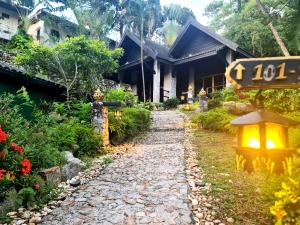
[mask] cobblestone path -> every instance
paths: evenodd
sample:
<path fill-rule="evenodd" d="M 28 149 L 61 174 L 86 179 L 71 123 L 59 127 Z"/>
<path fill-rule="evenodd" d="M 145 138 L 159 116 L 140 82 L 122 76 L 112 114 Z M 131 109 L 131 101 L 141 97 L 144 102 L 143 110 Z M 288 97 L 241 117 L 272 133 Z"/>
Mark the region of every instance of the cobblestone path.
<path fill-rule="evenodd" d="M 156 224 L 165 225 L 177 224 L 184 225 L 191 224 L 191 211 L 188 204 L 188 188 L 184 171 L 185 167 L 183 142 L 184 130 L 183 118 L 180 113 L 172 111 L 153 112 L 153 124 L 144 141 L 135 145 L 134 149 L 120 158 L 116 160 L 105 169 L 101 175 L 87 184 L 82 186 L 80 191 L 75 193 L 64 201 L 61 206 L 43 219 L 42 224 L 65 225 L 72 224 L 76 225 L 87 224 L 96 224 L 107 225 L 116 224 L 121 225 L 126 224 L 130 225 L 137 224 Z"/>

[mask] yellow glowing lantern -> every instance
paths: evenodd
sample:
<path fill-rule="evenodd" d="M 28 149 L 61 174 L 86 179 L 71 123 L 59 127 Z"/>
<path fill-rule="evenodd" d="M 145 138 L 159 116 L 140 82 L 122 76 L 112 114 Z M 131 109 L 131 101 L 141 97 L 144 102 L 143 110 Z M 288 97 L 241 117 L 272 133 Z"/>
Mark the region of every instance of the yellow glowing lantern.
<path fill-rule="evenodd" d="M 184 101 L 185 100 L 185 96 L 183 94 L 180 99 L 182 100 L 180 101 Z"/>
<path fill-rule="evenodd" d="M 249 171 L 253 171 L 253 161 L 260 157 L 270 160 L 274 162 L 275 170 L 279 171 L 282 170 L 282 161 L 287 157 L 291 156 L 294 150 L 289 148 L 288 143 L 288 127 L 299 124 L 297 122 L 283 117 L 271 112 L 267 112 L 263 110 L 259 110 L 240 117 L 232 121 L 231 120 L 231 124 L 238 127 L 238 142 L 235 148 L 238 156 L 242 156 L 245 161 L 245 169 Z"/>
<path fill-rule="evenodd" d="M 122 111 L 117 110 L 117 111 L 114 112 L 114 115 L 115 119 L 120 120 L 122 119 Z"/>

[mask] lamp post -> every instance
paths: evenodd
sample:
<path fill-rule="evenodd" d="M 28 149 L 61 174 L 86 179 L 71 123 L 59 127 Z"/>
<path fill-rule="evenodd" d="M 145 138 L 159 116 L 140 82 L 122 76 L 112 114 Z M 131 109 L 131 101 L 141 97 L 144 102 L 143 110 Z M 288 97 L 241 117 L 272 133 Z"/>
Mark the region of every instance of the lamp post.
<path fill-rule="evenodd" d="M 98 89 L 94 92 L 93 97 L 94 101 L 92 104 L 92 124 L 94 125 L 96 132 L 100 133 L 102 135 L 103 145 L 104 146 L 110 145 L 109 144 L 109 130 L 108 111 L 108 107 L 115 107 L 130 106 L 130 104 L 129 103 L 117 102 L 104 102 L 104 94 Z M 121 119 L 122 117 L 122 112 L 120 111 L 116 111 L 114 115 L 116 119 Z"/>
<path fill-rule="evenodd" d="M 238 141 L 237 146 L 234 146 L 237 154 L 237 168 L 241 167 L 250 172 L 255 171 L 258 162 L 261 159 L 267 163 L 271 172 L 279 173 L 283 171 L 283 163 L 286 158 L 292 156 L 294 149 L 289 148 L 288 141 L 288 128 L 298 124 L 298 122 L 291 120 L 274 113 L 264 111 L 262 108 L 258 110 L 250 113 L 231 121 L 231 124 L 238 127 Z"/>

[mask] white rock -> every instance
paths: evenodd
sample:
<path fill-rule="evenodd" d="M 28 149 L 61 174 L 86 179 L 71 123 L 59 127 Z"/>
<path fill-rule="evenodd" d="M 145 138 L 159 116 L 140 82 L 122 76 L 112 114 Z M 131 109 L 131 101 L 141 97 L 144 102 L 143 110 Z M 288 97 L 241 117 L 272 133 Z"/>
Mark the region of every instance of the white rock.
<path fill-rule="evenodd" d="M 29 221 L 29 223 L 39 223 L 41 221 L 41 217 L 32 217 Z"/>
<path fill-rule="evenodd" d="M 192 204 L 193 206 L 197 206 L 198 204 L 198 200 L 196 199 L 192 199 Z"/>
<path fill-rule="evenodd" d="M 11 212 L 7 213 L 7 217 L 8 216 L 12 217 L 10 216 L 16 216 L 17 212 Z"/>
<path fill-rule="evenodd" d="M 200 219 L 203 219 L 204 217 L 203 213 L 196 213 L 196 217 Z"/>
<path fill-rule="evenodd" d="M 234 219 L 232 218 L 227 218 L 227 222 L 230 223 L 234 223 Z"/>

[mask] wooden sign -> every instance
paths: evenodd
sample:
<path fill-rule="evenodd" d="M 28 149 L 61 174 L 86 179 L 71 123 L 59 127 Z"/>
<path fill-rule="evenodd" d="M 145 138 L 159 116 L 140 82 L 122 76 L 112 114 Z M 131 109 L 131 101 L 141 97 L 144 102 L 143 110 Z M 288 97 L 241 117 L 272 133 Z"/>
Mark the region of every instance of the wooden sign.
<path fill-rule="evenodd" d="M 225 75 L 227 79 L 235 88 L 240 89 L 259 89 L 282 88 L 300 88 L 300 56 L 293 56 L 291 57 L 283 57 L 265 58 L 261 58 L 239 59 L 230 64 L 226 70 Z"/>

